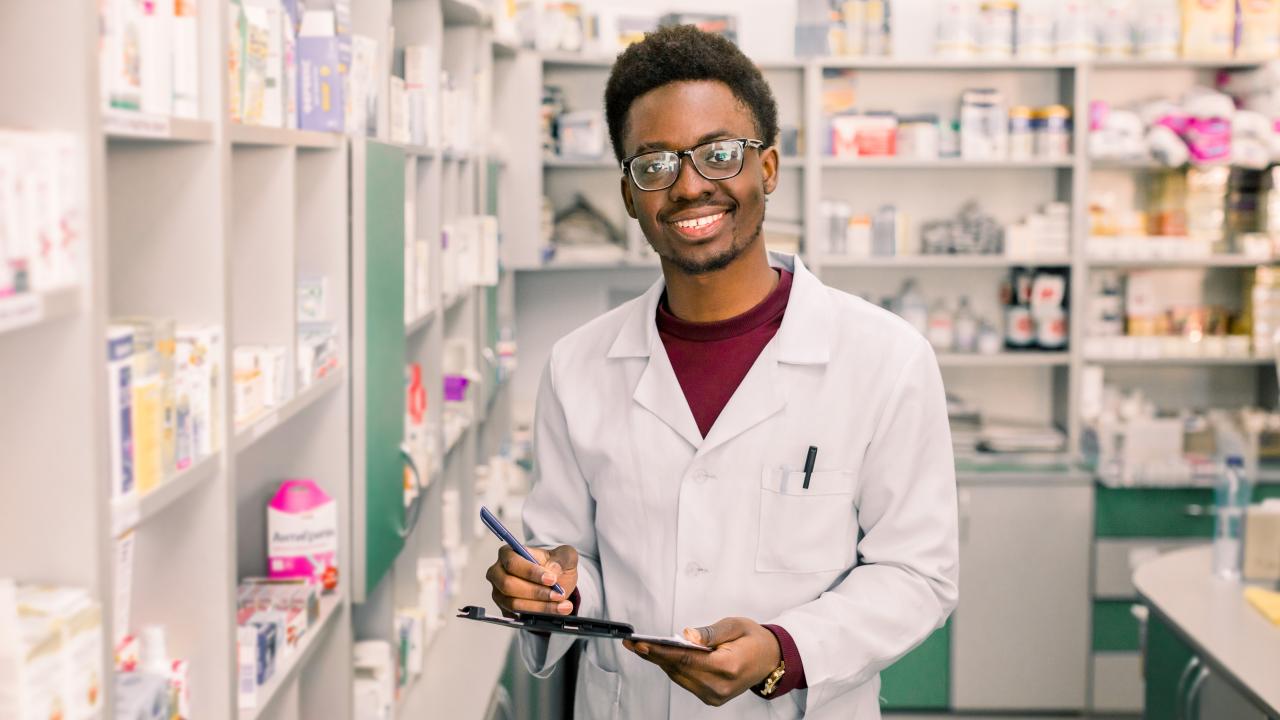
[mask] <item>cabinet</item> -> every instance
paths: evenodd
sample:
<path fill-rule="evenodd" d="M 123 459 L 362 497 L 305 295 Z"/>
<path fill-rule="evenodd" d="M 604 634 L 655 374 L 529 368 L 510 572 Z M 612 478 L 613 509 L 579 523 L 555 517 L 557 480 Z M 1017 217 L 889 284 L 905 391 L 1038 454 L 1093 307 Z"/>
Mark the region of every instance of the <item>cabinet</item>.
<path fill-rule="evenodd" d="M 1089 626 L 1089 555 L 1093 493 L 1088 485 L 1052 485 L 1030 481 L 1024 484 L 998 483 L 959 487 L 961 584 L 960 603 L 953 621 L 952 650 L 952 706 L 958 710 L 1079 710 L 1085 708 Z"/>
<path fill-rule="evenodd" d="M 946 710 L 950 704 L 951 642 L 951 625 L 949 621 L 945 626 L 937 630 L 919 646 L 881 673 L 880 699 L 883 710 Z"/>

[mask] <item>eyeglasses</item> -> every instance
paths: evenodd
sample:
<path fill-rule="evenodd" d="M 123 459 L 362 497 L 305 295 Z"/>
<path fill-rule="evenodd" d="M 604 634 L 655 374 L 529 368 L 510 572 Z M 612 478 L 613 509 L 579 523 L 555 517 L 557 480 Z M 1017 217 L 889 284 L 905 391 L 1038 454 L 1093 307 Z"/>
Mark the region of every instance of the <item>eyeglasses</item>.
<path fill-rule="evenodd" d="M 726 180 L 737 176 L 743 168 L 746 147 L 760 149 L 766 145 L 760 140 L 739 138 L 712 141 L 683 151 L 650 151 L 631 156 L 622 160 L 621 167 L 631 178 L 636 187 L 645 191 L 660 191 L 671 187 L 679 177 L 683 157 L 688 155 L 699 175 L 710 181 Z"/>

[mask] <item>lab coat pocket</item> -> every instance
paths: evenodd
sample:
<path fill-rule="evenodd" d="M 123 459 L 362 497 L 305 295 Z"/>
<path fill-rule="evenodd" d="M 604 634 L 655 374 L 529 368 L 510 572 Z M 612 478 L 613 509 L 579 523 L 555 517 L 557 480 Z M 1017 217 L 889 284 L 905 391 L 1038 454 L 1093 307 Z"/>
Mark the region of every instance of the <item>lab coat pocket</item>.
<path fill-rule="evenodd" d="M 604 670 L 592 659 L 589 652 L 583 652 L 580 656 L 575 702 L 575 717 L 594 720 L 598 718 L 608 720 L 618 717 L 620 702 L 621 679 L 619 673 Z"/>
<path fill-rule="evenodd" d="M 852 472 L 839 470 L 815 471 L 811 474 L 809 489 L 803 487 L 804 473 L 766 467 L 763 475 L 760 499 L 760 515 L 756 570 L 760 572 L 811 573 L 841 571 L 853 565 L 856 549 L 857 517 L 854 501 L 854 478 Z"/>

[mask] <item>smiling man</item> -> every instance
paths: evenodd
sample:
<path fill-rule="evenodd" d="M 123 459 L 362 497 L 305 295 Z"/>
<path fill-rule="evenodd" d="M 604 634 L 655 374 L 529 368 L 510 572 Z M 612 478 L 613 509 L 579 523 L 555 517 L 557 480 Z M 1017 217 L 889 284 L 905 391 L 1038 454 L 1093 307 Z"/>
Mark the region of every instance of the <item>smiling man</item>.
<path fill-rule="evenodd" d="M 488 574 L 495 602 L 507 612 L 551 612 L 621 620 L 650 635 L 680 633 L 711 651 L 644 643 L 587 640 L 578 672 L 574 714 L 580 718 L 878 718 L 878 674 L 941 626 L 957 602 L 958 584 L 956 493 L 948 423 L 938 366 L 926 340 L 895 315 L 823 285 L 796 257 L 766 253 L 762 233 L 767 197 L 778 185 L 777 105 L 763 76 L 732 43 L 686 26 L 655 31 L 617 58 L 605 93 L 609 131 L 621 169 L 621 197 L 661 260 L 663 277 L 643 296 L 589 323 L 556 343 L 541 381 L 535 426 L 535 483 L 524 509 L 525 529 L 537 566 L 503 548 Z M 534 674 L 548 674 L 574 641 L 570 636 L 523 633 L 521 653 Z"/>

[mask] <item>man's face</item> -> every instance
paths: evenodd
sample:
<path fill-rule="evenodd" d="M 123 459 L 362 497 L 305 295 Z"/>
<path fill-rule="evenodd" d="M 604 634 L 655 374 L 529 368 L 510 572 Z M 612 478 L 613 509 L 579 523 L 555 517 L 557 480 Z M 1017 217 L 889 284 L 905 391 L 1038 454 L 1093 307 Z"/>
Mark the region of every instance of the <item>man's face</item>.
<path fill-rule="evenodd" d="M 735 177 L 711 182 L 698 173 L 689 157 L 682 155 L 680 173 L 672 187 L 656 191 L 639 190 L 627 176 L 622 177 L 622 191 L 629 214 L 638 220 L 652 248 L 668 263 L 693 276 L 722 269 L 759 242 L 765 207 L 765 198 L 777 185 L 777 156 L 775 148 L 745 149 L 742 171 Z M 751 138 L 771 142 L 772 138 L 759 138 L 752 112 L 734 96 L 729 87 L 718 81 L 680 81 L 661 86 L 637 98 L 629 109 L 627 126 L 623 141 L 625 158 L 649 150 L 681 151 L 718 139 Z"/>

